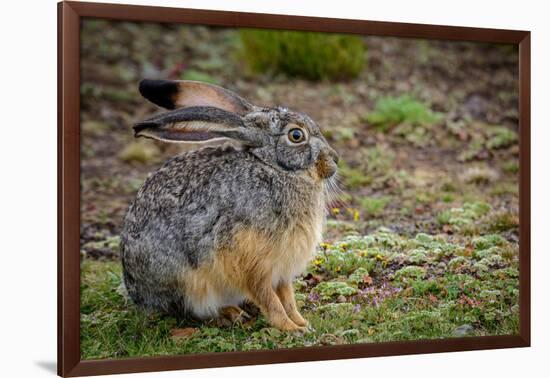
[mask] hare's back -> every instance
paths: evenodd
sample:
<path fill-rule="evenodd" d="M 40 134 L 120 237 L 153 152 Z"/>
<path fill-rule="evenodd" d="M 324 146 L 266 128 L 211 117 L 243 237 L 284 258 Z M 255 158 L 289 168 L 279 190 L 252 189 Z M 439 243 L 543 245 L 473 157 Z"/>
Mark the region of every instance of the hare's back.
<path fill-rule="evenodd" d="M 196 267 L 206 260 L 225 243 L 229 243 L 233 228 L 243 224 L 271 224 L 275 214 L 281 210 L 281 200 L 276 193 L 278 180 L 275 174 L 258 162 L 256 158 L 246 151 L 207 148 L 175 157 L 148 178 L 139 192 L 127 215 L 125 227 L 129 244 L 134 244 L 134 249 L 146 254 L 154 259 L 179 263 Z"/>

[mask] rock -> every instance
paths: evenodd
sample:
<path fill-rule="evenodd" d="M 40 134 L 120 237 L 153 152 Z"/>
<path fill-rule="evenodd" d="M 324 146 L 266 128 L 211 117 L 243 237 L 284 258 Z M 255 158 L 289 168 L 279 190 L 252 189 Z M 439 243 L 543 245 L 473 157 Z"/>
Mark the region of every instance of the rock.
<path fill-rule="evenodd" d="M 339 303 L 343 303 L 347 302 L 347 298 L 343 295 L 339 295 L 336 300 Z"/>
<path fill-rule="evenodd" d="M 469 114 L 478 119 L 482 119 L 486 116 L 487 108 L 487 100 L 484 98 L 476 94 L 475 94 L 467 98 L 465 102 L 465 107 Z"/>
<path fill-rule="evenodd" d="M 463 337 L 471 335 L 474 331 L 474 327 L 468 324 L 463 324 L 455 329 L 453 332 L 453 336 L 458 337 Z"/>

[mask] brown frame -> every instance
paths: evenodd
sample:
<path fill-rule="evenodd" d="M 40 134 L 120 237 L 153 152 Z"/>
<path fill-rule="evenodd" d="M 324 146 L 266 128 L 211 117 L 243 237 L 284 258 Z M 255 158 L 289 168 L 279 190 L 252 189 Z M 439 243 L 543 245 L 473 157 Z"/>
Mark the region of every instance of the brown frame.
<path fill-rule="evenodd" d="M 58 6 L 58 375 L 63 376 L 77 376 L 244 365 L 428 353 L 519 347 L 530 347 L 530 31 L 522 31 L 368 21 L 188 9 L 96 3 L 60 2 Z M 93 17 L 122 20 L 215 25 L 234 27 L 247 27 L 339 32 L 387 36 L 518 44 L 519 48 L 519 76 L 520 216 L 520 335 L 455 338 L 450 339 L 329 346 L 244 352 L 212 353 L 179 356 L 97 360 L 80 360 L 80 266 L 79 262 L 80 202 L 80 72 L 80 17 Z"/>

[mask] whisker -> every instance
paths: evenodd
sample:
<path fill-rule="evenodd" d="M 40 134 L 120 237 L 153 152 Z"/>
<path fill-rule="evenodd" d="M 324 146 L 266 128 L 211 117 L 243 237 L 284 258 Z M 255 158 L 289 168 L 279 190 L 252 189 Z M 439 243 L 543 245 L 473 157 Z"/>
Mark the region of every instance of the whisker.
<path fill-rule="evenodd" d="M 325 197 L 327 205 L 331 205 L 336 203 L 340 201 L 345 192 L 340 188 L 339 176 L 337 173 L 333 176 L 325 181 Z"/>

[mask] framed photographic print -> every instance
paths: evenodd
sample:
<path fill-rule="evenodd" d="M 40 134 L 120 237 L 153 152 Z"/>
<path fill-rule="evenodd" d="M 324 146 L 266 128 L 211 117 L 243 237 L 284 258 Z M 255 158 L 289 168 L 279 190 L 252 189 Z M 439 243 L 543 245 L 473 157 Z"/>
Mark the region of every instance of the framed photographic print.
<path fill-rule="evenodd" d="M 58 375 L 75 376 L 515 347 L 530 346 L 530 32 L 520 31 L 91 3 L 63 2 L 59 4 L 58 125 L 59 235 L 58 254 Z"/>

